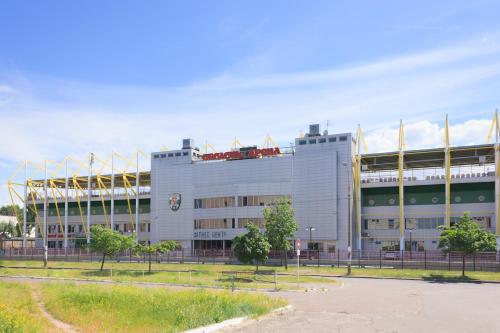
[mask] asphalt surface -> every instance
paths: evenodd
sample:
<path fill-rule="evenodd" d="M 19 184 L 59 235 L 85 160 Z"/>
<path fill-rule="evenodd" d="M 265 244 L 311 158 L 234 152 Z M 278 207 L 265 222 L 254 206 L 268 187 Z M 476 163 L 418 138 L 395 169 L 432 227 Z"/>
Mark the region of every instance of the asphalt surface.
<path fill-rule="evenodd" d="M 338 278 L 341 283 L 338 287 L 326 286 L 327 291 L 316 290 L 305 293 L 295 292 L 284 292 L 269 294 L 286 298 L 293 307 L 290 311 L 265 317 L 259 320 L 250 320 L 237 327 L 226 328 L 221 332 L 270 332 L 274 333 L 283 332 L 451 332 L 500 332 L 500 284 L 488 284 L 394 280 L 351 278 Z"/>

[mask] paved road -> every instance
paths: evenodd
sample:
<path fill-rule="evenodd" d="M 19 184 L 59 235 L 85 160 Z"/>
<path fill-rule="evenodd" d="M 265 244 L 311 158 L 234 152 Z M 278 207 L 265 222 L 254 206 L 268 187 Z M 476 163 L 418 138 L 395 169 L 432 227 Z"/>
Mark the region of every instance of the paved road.
<path fill-rule="evenodd" d="M 286 332 L 432 332 L 475 332 L 500 332 L 500 284 L 445 283 L 418 281 L 388 280 L 350 278 L 348 279 L 337 279 L 344 285 L 325 291 L 314 291 L 306 293 L 290 292 L 277 293 L 282 297 L 287 298 L 294 308 L 289 312 L 273 315 L 260 320 L 252 320 L 239 327 L 225 329 L 224 332 L 267 332 L 271 333 Z"/>

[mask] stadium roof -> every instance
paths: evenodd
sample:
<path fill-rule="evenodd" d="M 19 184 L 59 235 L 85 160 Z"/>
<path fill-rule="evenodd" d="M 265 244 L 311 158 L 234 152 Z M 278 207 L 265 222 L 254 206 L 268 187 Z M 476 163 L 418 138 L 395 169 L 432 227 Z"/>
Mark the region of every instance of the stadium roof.
<path fill-rule="evenodd" d="M 483 144 L 485 145 L 468 146 L 450 147 L 451 159 L 451 166 L 489 164 L 495 162 L 495 150 L 493 144 Z M 433 149 L 410 150 L 404 151 L 404 169 L 434 168 L 444 167 L 445 161 L 445 148 L 431 148 Z M 395 151 L 393 152 L 386 152 L 370 154 L 362 154 L 361 159 L 362 171 L 375 171 L 394 170 L 398 168 L 398 159 L 399 153 Z"/>

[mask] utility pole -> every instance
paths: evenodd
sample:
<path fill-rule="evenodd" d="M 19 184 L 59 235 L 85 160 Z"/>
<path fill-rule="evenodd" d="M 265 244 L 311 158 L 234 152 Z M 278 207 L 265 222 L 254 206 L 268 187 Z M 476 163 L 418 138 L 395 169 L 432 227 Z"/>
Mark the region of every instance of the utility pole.
<path fill-rule="evenodd" d="M 351 240 L 352 236 L 351 235 L 352 231 L 351 230 L 351 182 L 352 178 L 351 176 L 352 162 L 350 163 L 344 162 L 343 164 L 345 168 L 346 166 L 348 177 L 348 188 L 347 186 L 348 192 L 348 245 L 348 256 L 347 271 L 347 275 L 350 275 L 352 271 L 351 268 L 352 253 Z"/>
<path fill-rule="evenodd" d="M 92 168 L 94 160 L 94 155 L 92 152 L 89 157 L 89 171 L 87 183 L 87 195 L 88 193 L 87 202 L 87 233 L 86 237 L 87 241 L 87 252 L 91 251 L 90 250 L 90 235 L 91 215 L 91 203 L 92 197 L 91 199 L 92 191 L 91 189 L 92 185 L 91 181 L 92 177 Z"/>
<path fill-rule="evenodd" d="M 48 260 L 48 239 L 47 241 L 48 233 L 48 202 L 47 193 L 48 195 L 47 188 L 47 161 L 45 161 L 44 164 L 44 200 L 43 204 L 44 208 L 43 225 L 43 233 L 42 231 L 43 238 L 44 260 L 44 268 L 48 267 L 47 266 Z"/>

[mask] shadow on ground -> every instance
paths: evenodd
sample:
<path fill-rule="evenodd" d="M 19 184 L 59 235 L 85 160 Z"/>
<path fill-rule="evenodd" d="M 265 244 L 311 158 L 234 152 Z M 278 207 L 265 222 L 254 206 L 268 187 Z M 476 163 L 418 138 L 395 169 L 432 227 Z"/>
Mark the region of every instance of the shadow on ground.
<path fill-rule="evenodd" d="M 431 274 L 431 275 L 421 278 L 425 281 L 433 283 L 465 283 L 463 282 L 480 284 L 484 283 L 478 279 L 473 278 L 466 276 L 461 276 L 453 277 L 447 276 L 440 274 Z"/>

